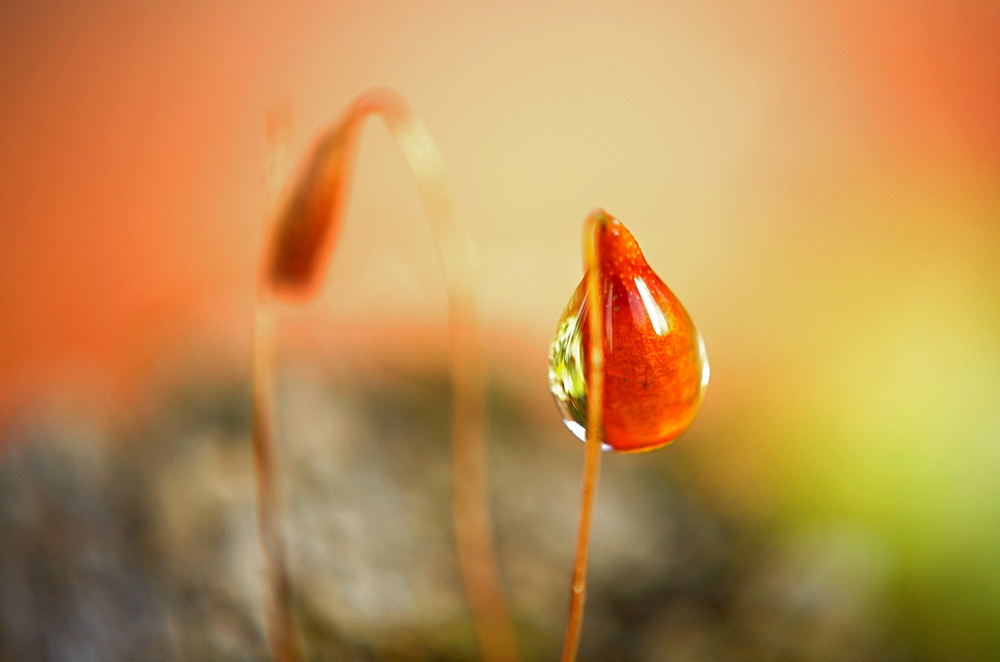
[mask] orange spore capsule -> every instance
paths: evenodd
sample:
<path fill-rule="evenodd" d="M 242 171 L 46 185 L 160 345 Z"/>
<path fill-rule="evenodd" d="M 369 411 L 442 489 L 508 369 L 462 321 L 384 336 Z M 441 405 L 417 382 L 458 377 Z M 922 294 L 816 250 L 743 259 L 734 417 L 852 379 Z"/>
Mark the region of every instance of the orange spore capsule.
<path fill-rule="evenodd" d="M 687 312 L 674 294 L 650 268 L 633 236 L 620 221 L 598 210 L 594 238 L 601 286 L 604 338 L 603 437 L 605 448 L 626 453 L 652 450 L 671 442 L 691 424 L 698 410 L 710 376 L 703 342 Z M 589 342 L 586 274 L 562 314 L 550 351 L 549 384 L 567 426 L 583 440 L 587 421 L 587 387 L 589 371 Z"/>

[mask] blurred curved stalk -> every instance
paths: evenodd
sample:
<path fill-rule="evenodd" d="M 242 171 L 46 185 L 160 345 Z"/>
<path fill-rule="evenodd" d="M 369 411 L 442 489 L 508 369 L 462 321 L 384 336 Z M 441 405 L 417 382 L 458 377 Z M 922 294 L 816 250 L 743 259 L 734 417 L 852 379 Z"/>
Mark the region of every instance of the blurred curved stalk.
<path fill-rule="evenodd" d="M 399 95 L 388 89 L 375 89 L 353 100 L 338 123 L 322 135 L 277 212 L 259 272 L 254 345 L 254 454 L 259 498 L 258 513 L 269 578 L 270 603 L 268 625 L 274 659 L 288 661 L 300 659 L 291 611 L 291 586 L 287 568 L 279 493 L 276 487 L 272 383 L 273 336 L 277 313 L 274 304 L 281 301 L 303 302 L 316 294 L 341 221 L 354 158 L 357 135 L 364 119 L 373 114 L 382 118 L 416 181 L 444 271 L 448 293 L 449 327 L 454 406 L 451 426 L 454 522 L 461 571 L 483 659 L 489 662 L 505 662 L 517 659 L 516 643 L 500 582 L 493 546 L 487 494 L 484 431 L 485 370 L 478 321 L 477 298 L 479 275 L 472 240 L 465 225 L 458 221 L 447 187 L 443 158 L 429 134 Z"/>

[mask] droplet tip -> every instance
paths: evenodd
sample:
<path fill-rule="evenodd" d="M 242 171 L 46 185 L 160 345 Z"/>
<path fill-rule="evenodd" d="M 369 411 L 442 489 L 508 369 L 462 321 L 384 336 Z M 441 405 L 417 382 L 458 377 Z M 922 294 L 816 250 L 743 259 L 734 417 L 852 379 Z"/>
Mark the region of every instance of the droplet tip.
<path fill-rule="evenodd" d="M 589 228 L 603 230 L 612 225 L 619 222 L 618 220 L 602 208 L 598 207 L 591 211 L 591 212 L 588 216 L 586 224 Z"/>

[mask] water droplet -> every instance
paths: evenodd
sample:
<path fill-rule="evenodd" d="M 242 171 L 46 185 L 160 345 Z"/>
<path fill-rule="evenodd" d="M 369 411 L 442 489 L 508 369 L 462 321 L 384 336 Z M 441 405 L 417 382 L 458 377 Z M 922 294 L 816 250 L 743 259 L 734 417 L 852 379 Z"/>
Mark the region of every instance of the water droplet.
<path fill-rule="evenodd" d="M 704 344 L 683 305 L 648 265 L 632 234 L 618 220 L 609 216 L 598 226 L 597 235 L 605 336 L 603 429 L 605 449 L 626 452 L 646 451 L 665 445 L 681 434 L 694 419 L 709 381 L 709 369 Z M 587 423 L 588 315 L 586 274 L 573 294 L 560 319 L 550 348 L 549 377 L 550 388 L 566 425 L 577 436 L 583 440 Z"/>

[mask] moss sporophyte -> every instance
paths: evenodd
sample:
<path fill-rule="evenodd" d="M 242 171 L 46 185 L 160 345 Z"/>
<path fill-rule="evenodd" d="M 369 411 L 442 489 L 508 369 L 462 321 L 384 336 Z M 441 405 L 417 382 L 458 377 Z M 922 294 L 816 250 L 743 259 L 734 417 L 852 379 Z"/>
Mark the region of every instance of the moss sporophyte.
<path fill-rule="evenodd" d="M 260 530 L 269 579 L 268 633 L 273 659 L 287 662 L 302 659 L 292 610 L 292 582 L 287 568 L 282 513 L 275 467 L 276 455 L 273 428 L 273 341 L 281 303 L 303 303 L 316 295 L 342 219 L 361 124 L 370 116 L 381 117 L 416 182 L 443 268 L 447 287 L 453 404 L 451 425 L 453 516 L 461 572 L 482 658 L 492 662 L 511 662 L 517 659 L 516 645 L 496 567 L 487 499 L 483 421 L 484 374 L 478 320 L 478 274 L 472 243 L 466 227 L 459 221 L 448 190 L 443 159 L 433 140 L 402 98 L 392 90 L 380 89 L 363 94 L 351 103 L 340 120 L 319 137 L 273 217 L 259 272 L 254 345 L 254 425 L 253 436 Z"/>
<path fill-rule="evenodd" d="M 602 449 L 628 453 L 649 451 L 668 444 L 686 430 L 695 417 L 709 380 L 709 368 L 703 341 L 682 304 L 647 263 L 634 237 L 619 220 L 598 208 L 586 220 L 584 230 L 585 274 L 559 320 L 549 355 L 549 385 L 567 428 L 586 442 L 580 521 L 571 589 L 570 606 L 562 659 L 567 662 L 576 658 L 582 624 L 590 525 Z"/>
<path fill-rule="evenodd" d="M 382 118 L 416 181 L 443 267 L 448 290 L 448 316 L 454 401 L 451 426 L 454 523 L 459 563 L 482 658 L 490 662 L 512 662 L 519 656 L 497 570 L 487 499 L 483 422 L 484 373 L 478 321 L 478 273 L 471 238 L 456 216 L 446 184 L 443 158 L 424 127 L 397 93 L 376 89 L 353 100 L 339 121 L 320 136 L 273 215 L 260 266 L 254 330 L 254 395 L 253 440 L 260 532 L 268 578 L 268 636 L 273 659 L 286 662 L 302 659 L 293 611 L 293 586 L 287 565 L 274 432 L 273 363 L 275 334 L 282 304 L 308 302 L 317 292 L 341 222 L 361 123 L 372 114 Z M 646 262 L 635 239 L 622 223 L 602 210 L 595 210 L 584 223 L 585 274 L 560 319 L 550 351 L 549 383 L 567 427 L 586 442 L 580 521 L 563 660 L 575 660 L 582 621 L 590 525 L 602 448 L 620 452 L 644 452 L 668 444 L 690 425 L 700 404 L 710 375 L 704 345 L 684 307 Z"/>

